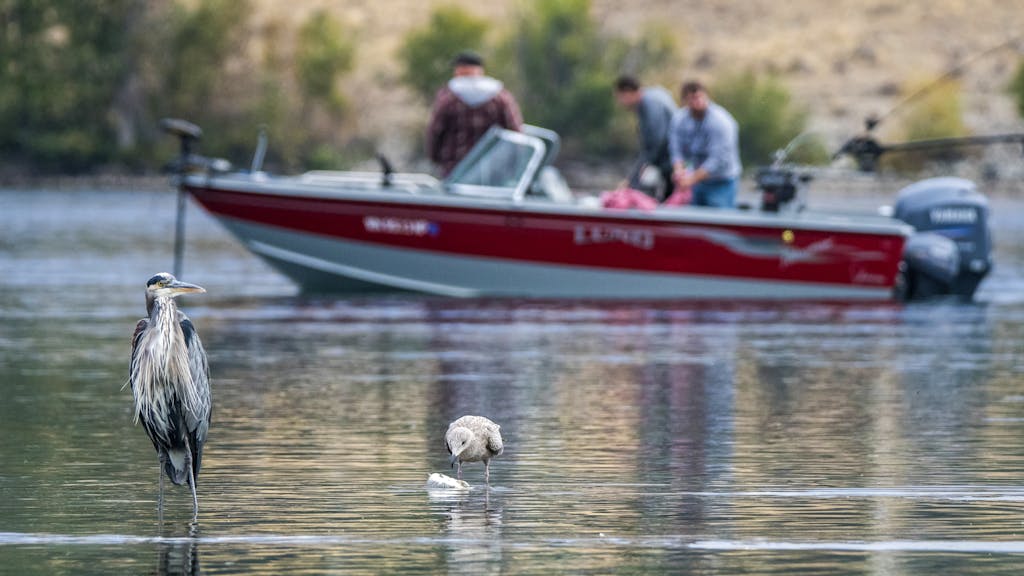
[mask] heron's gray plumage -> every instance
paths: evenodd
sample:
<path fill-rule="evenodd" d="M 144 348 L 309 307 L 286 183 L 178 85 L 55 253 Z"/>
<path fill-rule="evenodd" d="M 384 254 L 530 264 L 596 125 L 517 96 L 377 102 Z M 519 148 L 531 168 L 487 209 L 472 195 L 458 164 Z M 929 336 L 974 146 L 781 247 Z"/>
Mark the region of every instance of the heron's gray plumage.
<path fill-rule="evenodd" d="M 445 442 L 453 464 L 458 462 L 458 479 L 462 478 L 461 468 L 463 462 L 470 462 L 483 461 L 485 466 L 485 479 L 489 481 L 489 461 L 503 452 L 503 444 L 500 432 L 500 426 L 485 417 L 468 415 L 459 418 L 449 425 L 445 438 Z"/>
<path fill-rule="evenodd" d="M 129 381 L 134 396 L 135 419 L 142 424 L 157 451 L 162 470 L 171 481 L 177 485 L 188 484 L 192 490 L 194 507 L 197 513 L 196 481 L 201 465 L 203 449 L 208 432 L 212 409 L 207 357 L 199 336 L 189 318 L 176 307 L 174 297 L 183 293 L 205 291 L 201 287 L 178 281 L 171 274 L 159 273 L 147 282 L 147 309 L 149 316 L 138 321 L 133 337 Z M 162 475 L 160 481 L 161 503 L 163 482 Z"/>

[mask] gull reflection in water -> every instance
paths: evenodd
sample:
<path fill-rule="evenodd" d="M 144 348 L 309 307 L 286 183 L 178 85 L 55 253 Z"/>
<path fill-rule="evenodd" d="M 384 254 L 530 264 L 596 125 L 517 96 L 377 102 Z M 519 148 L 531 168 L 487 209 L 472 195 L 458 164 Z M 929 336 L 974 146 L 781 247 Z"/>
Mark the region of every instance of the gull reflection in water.
<path fill-rule="evenodd" d="M 447 553 L 449 573 L 480 574 L 496 574 L 501 572 L 503 512 L 500 495 L 492 495 L 493 489 L 486 487 L 467 490 L 445 489 L 428 489 L 428 498 L 445 517 L 444 530 L 448 544 Z"/>

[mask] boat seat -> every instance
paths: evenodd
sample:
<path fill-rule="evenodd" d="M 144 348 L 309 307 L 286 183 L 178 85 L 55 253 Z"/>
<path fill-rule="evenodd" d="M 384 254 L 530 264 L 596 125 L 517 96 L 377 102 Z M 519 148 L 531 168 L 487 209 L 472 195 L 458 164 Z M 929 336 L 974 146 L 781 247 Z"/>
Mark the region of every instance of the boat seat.
<path fill-rule="evenodd" d="M 545 166 L 541 170 L 538 176 L 531 187 L 529 195 L 533 199 L 539 199 L 544 198 L 556 203 L 574 203 L 575 199 L 568 185 L 558 169 L 552 166 Z"/>

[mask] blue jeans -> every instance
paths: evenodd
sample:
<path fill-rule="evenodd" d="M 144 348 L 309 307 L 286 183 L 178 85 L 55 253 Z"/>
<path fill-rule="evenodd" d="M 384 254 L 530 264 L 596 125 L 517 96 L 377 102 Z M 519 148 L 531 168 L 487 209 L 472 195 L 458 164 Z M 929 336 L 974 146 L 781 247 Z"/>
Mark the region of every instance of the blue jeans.
<path fill-rule="evenodd" d="M 737 179 L 725 179 L 723 180 L 708 180 L 702 181 L 694 185 L 692 189 L 693 193 L 692 205 L 704 206 L 730 208 L 734 206 L 738 185 Z"/>

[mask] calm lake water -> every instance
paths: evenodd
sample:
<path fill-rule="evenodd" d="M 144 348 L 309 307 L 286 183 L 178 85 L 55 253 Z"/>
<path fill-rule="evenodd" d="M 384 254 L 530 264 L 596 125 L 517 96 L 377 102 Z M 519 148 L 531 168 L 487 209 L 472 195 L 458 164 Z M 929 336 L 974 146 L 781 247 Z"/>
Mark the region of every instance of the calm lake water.
<path fill-rule="evenodd" d="M 24 574 L 612 573 L 779 574 L 1019 574 L 1024 563 L 1024 201 L 994 199 L 998 266 L 972 304 L 618 303 L 443 299 L 419 297 L 310 298 L 242 249 L 197 207 L 190 207 L 185 278 L 209 290 L 181 302 L 203 337 L 210 359 L 216 407 L 199 483 L 200 516 L 193 526 L 188 489 L 169 486 L 163 523 L 156 521 L 157 460 L 143 429 L 132 424 L 131 393 L 125 389 L 130 334 L 144 311 L 143 284 L 154 272 L 172 269 L 174 192 L 0 190 L 0 574 Z M 487 415 L 501 424 L 507 452 L 492 463 L 490 490 L 484 487 L 482 464 L 466 465 L 469 493 L 426 490 L 429 472 L 451 473 L 442 440 L 448 421 L 467 413 Z"/>

